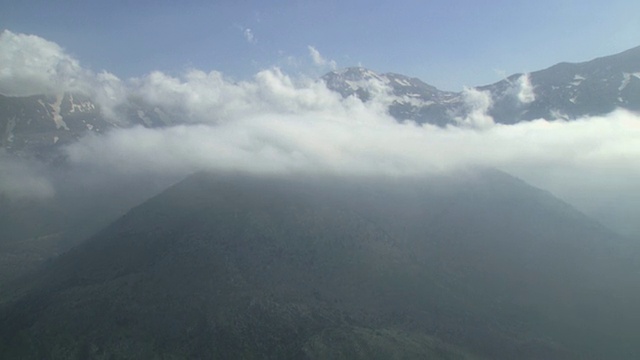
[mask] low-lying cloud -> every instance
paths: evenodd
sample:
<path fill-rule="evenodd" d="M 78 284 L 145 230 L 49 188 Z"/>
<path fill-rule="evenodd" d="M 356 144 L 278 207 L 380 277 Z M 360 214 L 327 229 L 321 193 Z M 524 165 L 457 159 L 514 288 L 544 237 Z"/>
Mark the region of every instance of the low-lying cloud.
<path fill-rule="evenodd" d="M 19 160 L 8 155 L 0 149 L 0 196 L 7 195 L 13 198 L 22 199 L 33 199 L 50 198 L 54 196 L 55 192 L 55 188 L 43 165 L 39 163 L 22 159 Z"/>
<path fill-rule="evenodd" d="M 71 163 L 104 167 L 116 173 L 155 172 L 187 173 L 199 170 L 227 170 L 251 172 L 330 172 L 338 174 L 384 174 L 397 176 L 446 171 L 467 166 L 488 166 L 497 167 L 540 184 L 565 183 L 570 186 L 593 185 L 598 182 L 614 184 L 631 183 L 640 178 L 640 168 L 631 165 L 640 157 L 640 116 L 621 109 L 608 116 L 586 118 L 573 121 L 548 121 L 543 119 L 512 125 L 497 124 L 485 129 L 454 127 L 442 128 L 411 123 L 398 123 L 385 115 L 378 117 L 367 111 L 350 113 L 353 117 L 323 113 L 297 114 L 272 114 L 243 118 L 219 124 L 184 125 L 153 129 L 140 127 L 115 130 L 106 135 L 86 137 L 66 149 Z"/>
<path fill-rule="evenodd" d="M 97 75 L 81 69 L 94 94 L 106 109 L 113 109 L 120 102 L 133 97 L 181 116 L 181 124 L 162 128 L 120 128 L 101 136 L 88 136 L 65 148 L 71 170 L 118 178 L 149 178 L 185 176 L 195 171 L 238 171 L 250 173 L 327 173 L 347 175 L 374 175 L 401 176 L 447 171 L 468 166 L 486 166 L 498 168 L 551 192 L 581 209 L 619 227 L 640 233 L 630 215 L 640 213 L 640 170 L 636 163 L 640 157 L 640 115 L 619 109 L 608 115 L 567 121 L 542 119 L 510 125 L 496 124 L 487 113 L 493 103 L 490 94 L 473 88 L 465 88 L 464 95 L 470 114 L 458 119 L 460 126 L 439 127 L 396 121 L 386 112 L 388 99 L 381 88 L 379 96 L 363 102 L 354 96 L 345 99 L 327 89 L 322 82 L 302 77 L 293 79 L 278 69 L 261 70 L 251 81 L 233 82 L 217 71 L 190 70 L 178 78 L 157 71 L 136 79 L 122 80 L 108 73 Z M 36 84 L 42 85 L 39 89 L 57 90 L 46 76 L 62 62 L 69 62 L 72 70 L 78 68 L 77 62 L 58 56 L 58 60 L 36 66 L 12 59 L 10 71 L 0 74 L 0 92 L 9 89 L 21 89 L 20 94 L 33 93 Z M 534 101 L 535 95 L 527 76 L 518 79 L 514 94 L 522 102 Z M 28 43 L 41 41 L 4 32 L 0 50 L 17 37 Z M 63 76 L 62 85 L 74 82 L 54 70 L 55 76 Z M 323 60 L 317 52 L 317 61 Z M 315 49 L 310 47 L 311 57 Z"/>

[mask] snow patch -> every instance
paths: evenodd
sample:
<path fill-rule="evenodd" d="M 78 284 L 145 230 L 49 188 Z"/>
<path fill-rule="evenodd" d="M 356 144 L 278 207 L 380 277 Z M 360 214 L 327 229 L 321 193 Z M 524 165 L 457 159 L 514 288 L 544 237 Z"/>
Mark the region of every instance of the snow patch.
<path fill-rule="evenodd" d="M 53 110 L 52 116 L 54 121 L 56 125 L 56 129 L 64 128 L 65 130 L 69 130 L 69 129 L 60 113 L 60 109 L 63 98 L 63 94 L 60 94 L 56 95 L 56 100 L 54 103 L 50 104 Z"/>
<path fill-rule="evenodd" d="M 146 115 L 144 111 L 140 110 L 138 110 L 137 113 L 137 115 L 142 121 L 145 125 L 147 127 L 151 127 L 152 125 L 151 119 Z"/>
<path fill-rule="evenodd" d="M 13 142 L 14 137 L 13 130 L 15 128 L 16 124 L 16 117 L 12 117 L 8 119 L 3 138 L 6 139 L 6 142 L 9 143 Z"/>
<path fill-rule="evenodd" d="M 623 73 L 623 79 L 620 86 L 619 85 L 618 91 L 622 91 L 625 87 L 626 88 L 629 83 L 631 79 L 631 74 L 627 73 Z"/>
<path fill-rule="evenodd" d="M 423 107 L 431 105 L 435 102 L 431 101 L 424 101 L 419 98 L 413 97 L 406 95 L 405 96 L 399 97 L 397 101 L 402 104 L 407 104 L 416 107 Z"/>
<path fill-rule="evenodd" d="M 575 86 L 579 86 L 586 78 L 580 75 L 576 74 L 574 77 L 572 82 L 570 82 L 570 85 Z"/>
<path fill-rule="evenodd" d="M 551 110 L 551 118 L 554 120 L 570 120 L 569 116 L 559 110 L 555 109 Z"/>
<path fill-rule="evenodd" d="M 635 72 L 637 73 L 623 73 L 623 79 L 621 84 L 618 89 L 618 91 L 621 91 L 625 89 L 629 84 L 633 76 L 634 77 L 640 80 L 640 72 Z"/>
<path fill-rule="evenodd" d="M 92 102 L 88 101 L 84 101 L 79 103 L 75 103 L 74 100 L 73 95 L 69 95 L 70 97 L 71 108 L 69 112 L 72 113 L 79 112 L 83 113 L 84 112 L 90 112 L 94 110 L 95 110 L 95 106 Z"/>
<path fill-rule="evenodd" d="M 346 80 L 345 83 L 353 90 L 357 90 L 359 86 L 358 82 L 350 81 L 351 80 Z"/>
<path fill-rule="evenodd" d="M 393 80 L 400 85 L 405 86 L 411 86 L 411 85 L 407 80 L 401 79 L 396 78 L 396 79 Z"/>

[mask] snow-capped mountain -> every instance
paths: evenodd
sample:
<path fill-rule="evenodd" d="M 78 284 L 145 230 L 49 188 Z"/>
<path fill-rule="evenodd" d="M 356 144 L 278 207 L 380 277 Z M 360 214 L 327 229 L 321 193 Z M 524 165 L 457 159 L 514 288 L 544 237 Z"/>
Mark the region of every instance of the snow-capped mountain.
<path fill-rule="evenodd" d="M 550 119 L 573 119 L 584 116 L 606 114 L 617 108 L 623 108 L 634 111 L 640 110 L 640 46 L 618 54 L 580 63 L 561 63 L 546 69 L 528 74 L 515 74 L 495 84 L 479 87 L 480 91 L 489 91 L 494 103 L 490 113 L 497 122 L 510 123 L 541 118 Z"/>
<path fill-rule="evenodd" d="M 560 63 L 547 69 L 526 74 L 514 74 L 496 83 L 470 89 L 490 95 L 491 105 L 487 112 L 495 122 L 509 124 L 541 118 L 549 119 L 573 119 L 583 116 L 607 114 L 617 108 L 623 108 L 635 111 L 640 110 L 640 46 L 618 54 L 580 63 Z M 438 125 L 455 124 L 473 108 L 465 100 L 465 93 L 469 91 L 455 92 L 442 91 L 417 79 L 391 73 L 379 74 L 365 68 L 349 68 L 345 70 L 330 72 L 322 77 L 328 87 L 345 97 L 354 95 L 367 102 L 374 92 L 387 92 L 389 104 L 389 113 L 400 121 L 408 120 Z"/>
<path fill-rule="evenodd" d="M 443 91 L 418 79 L 394 73 L 379 74 L 371 70 L 360 67 L 353 67 L 328 73 L 321 78 L 328 88 L 346 97 L 354 96 L 364 102 L 376 99 L 386 106 L 389 113 L 399 121 L 407 120 L 441 126 L 456 125 L 470 113 L 478 111 L 469 94 L 484 98 L 482 113 L 492 117 L 496 123 L 511 124 L 534 119 L 574 119 L 582 116 L 606 114 L 617 108 L 640 111 L 640 46 L 621 53 L 581 63 L 561 63 L 544 70 L 523 74 L 514 74 L 494 84 L 466 89 L 460 92 Z M 50 158 L 57 148 L 89 133 L 99 134 L 114 128 L 138 125 L 149 127 L 169 126 L 187 121 L 179 109 L 162 108 L 162 104 L 151 104 L 141 98 L 131 97 L 111 111 L 111 115 L 86 95 L 67 93 L 55 95 L 40 95 L 25 97 L 8 97 L 0 94 L 0 147 L 11 153 Z"/>
<path fill-rule="evenodd" d="M 451 109 L 458 108 L 462 98 L 459 93 L 442 91 L 418 79 L 394 73 L 378 74 L 368 69 L 360 67 L 351 67 L 343 70 L 330 72 L 322 77 L 328 88 L 337 92 L 346 97 L 354 95 L 363 101 L 367 101 L 374 96 L 385 95 L 389 104 L 389 113 L 399 120 L 412 120 L 420 122 L 428 122 L 440 125 L 444 125 L 449 122 Z M 428 118 L 432 121 L 422 121 Z"/>
<path fill-rule="evenodd" d="M 114 126 L 102 116 L 99 107 L 90 99 L 85 96 L 74 94 L 59 94 L 51 96 L 41 95 L 25 97 L 8 97 L 0 95 L 0 145 L 7 150 L 14 152 L 25 152 L 37 154 L 52 146 L 71 142 L 87 132 L 94 132 L 99 133 Z"/>
<path fill-rule="evenodd" d="M 47 158 L 51 156 L 51 150 L 72 142 L 89 133 L 100 134 L 114 128 L 138 125 L 149 127 L 163 126 L 172 123 L 164 112 L 157 108 L 150 107 L 143 103 L 132 101 L 117 109 L 119 115 L 115 121 L 113 116 L 108 116 L 98 103 L 94 101 L 86 95 L 69 93 L 62 93 L 55 95 L 39 95 L 24 97 L 9 97 L 0 94 L 0 147 L 11 153 Z"/>

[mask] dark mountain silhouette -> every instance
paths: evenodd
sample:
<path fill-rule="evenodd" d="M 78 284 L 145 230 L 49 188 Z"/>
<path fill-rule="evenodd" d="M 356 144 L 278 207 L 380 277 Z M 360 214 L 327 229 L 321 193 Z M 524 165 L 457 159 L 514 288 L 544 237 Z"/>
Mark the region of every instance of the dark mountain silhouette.
<path fill-rule="evenodd" d="M 457 359 L 470 358 L 535 359 L 632 358 L 639 353 L 637 267 L 634 253 L 622 249 L 618 237 L 552 196 L 498 171 L 478 170 L 449 175 L 409 179 L 318 177 L 267 177 L 197 174 L 137 207 L 74 250 L 63 255 L 8 293 L 0 315 L 0 358 L 200 358 L 347 359 L 428 358 Z"/>

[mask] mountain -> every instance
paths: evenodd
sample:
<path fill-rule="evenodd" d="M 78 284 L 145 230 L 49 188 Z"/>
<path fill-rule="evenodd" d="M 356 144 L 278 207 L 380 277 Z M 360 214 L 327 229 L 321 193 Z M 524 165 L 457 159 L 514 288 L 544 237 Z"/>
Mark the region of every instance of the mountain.
<path fill-rule="evenodd" d="M 392 73 L 378 74 L 370 70 L 360 67 L 353 67 L 342 70 L 330 72 L 322 77 L 328 88 L 339 93 L 344 97 L 356 96 L 363 101 L 367 101 L 378 92 L 383 92 L 390 97 L 392 102 L 389 106 L 389 113 L 399 120 L 409 119 L 424 122 L 418 119 L 432 119 L 427 122 L 439 125 L 445 125 L 450 122 L 450 113 L 452 109 L 461 105 L 462 98 L 459 93 L 442 91 L 418 79 Z"/>
<path fill-rule="evenodd" d="M 91 178 L 84 180 L 80 178 L 82 174 L 76 172 L 71 174 L 54 173 L 49 175 L 56 192 L 49 197 L 22 198 L 0 193 L 0 294 L 4 291 L 5 285 L 31 271 L 58 254 L 68 250 L 103 228 L 135 206 L 164 190 L 179 179 L 162 177 L 148 178 L 133 178 L 114 182 L 108 178 L 101 181 Z"/>
<path fill-rule="evenodd" d="M 635 111 L 640 110 L 640 46 L 622 53 L 576 64 L 561 63 L 547 69 L 526 74 L 514 74 L 497 83 L 473 88 L 489 95 L 494 105 L 487 110 L 495 122 L 509 124 L 540 118 L 551 119 L 574 119 L 581 116 L 606 114 L 619 107 Z M 55 150 L 89 133 L 102 133 L 112 128 L 133 126 L 158 127 L 184 123 L 184 114 L 146 103 L 143 99 L 131 97 L 111 111 L 111 116 L 95 100 L 81 94 L 62 93 L 54 95 L 40 95 L 25 97 L 10 97 L 0 94 L 0 147 L 11 153 L 47 159 L 59 157 Z M 321 78 L 329 88 L 345 97 L 356 96 L 363 101 L 369 101 L 375 96 L 384 101 L 390 114 L 399 121 L 410 120 L 442 126 L 457 123 L 475 109 L 466 102 L 465 92 L 442 91 L 417 79 L 394 73 L 378 74 L 362 67 L 353 67 L 328 73 Z"/>
<path fill-rule="evenodd" d="M 60 94 L 55 96 L 49 96 L 9 97 L 0 95 L 0 145 L 9 151 L 14 152 L 40 155 L 44 154 L 53 146 L 59 144 L 68 144 L 88 132 L 103 132 L 115 125 L 103 117 L 98 106 L 86 96 L 69 94 Z"/>
<path fill-rule="evenodd" d="M 78 247 L 60 257 L 3 296 L 4 305 L 0 311 L 0 357 L 28 359 L 171 358 L 359 359 L 416 358 L 459 359 L 484 358 L 520 359 L 631 358 L 640 353 L 638 331 L 637 254 L 619 249 L 620 238 L 549 194 L 498 171 L 480 170 L 424 178 L 260 177 L 244 175 L 195 174 L 135 208 Z"/>
<path fill-rule="evenodd" d="M 489 94 L 493 103 L 488 112 L 497 123 L 511 124 L 524 121 L 542 118 L 550 120 L 557 119 L 573 119 L 584 116 L 602 115 L 619 108 L 640 111 L 640 46 L 624 52 L 580 63 L 560 63 L 547 69 L 526 74 L 514 74 L 497 83 L 473 88 Z M 457 118 L 464 118 L 471 110 L 465 102 L 464 92 L 454 92 L 442 91 L 417 79 L 395 74 L 378 74 L 365 68 L 349 68 L 344 70 L 330 72 L 322 77 L 328 87 L 345 97 L 354 95 L 365 101 L 386 89 L 390 99 L 389 113 L 400 121 L 407 120 L 438 125 L 457 124 Z"/>
<path fill-rule="evenodd" d="M 49 160 L 54 159 L 59 155 L 54 151 L 62 146 L 73 142 L 82 136 L 89 134 L 100 134 L 115 128 L 139 125 L 149 127 L 165 126 L 173 123 L 169 116 L 157 107 L 151 107 L 136 99 L 131 99 L 117 108 L 117 121 L 113 116 L 109 116 L 94 99 L 80 93 L 61 93 L 53 95 L 39 95 L 24 97 L 11 97 L 0 94 L 0 148 L 10 153 Z"/>
<path fill-rule="evenodd" d="M 603 115 L 619 108 L 640 112 L 640 46 L 618 54 L 580 63 L 561 63 L 546 69 L 528 74 L 528 80 L 533 89 L 532 101 L 525 103 L 514 101 L 513 90 L 514 84 L 518 83 L 525 74 L 517 74 L 492 85 L 479 87 L 480 91 L 489 91 L 495 103 L 489 113 L 500 123 L 513 123 L 541 118 L 550 119 L 573 119 L 584 116 Z"/>

